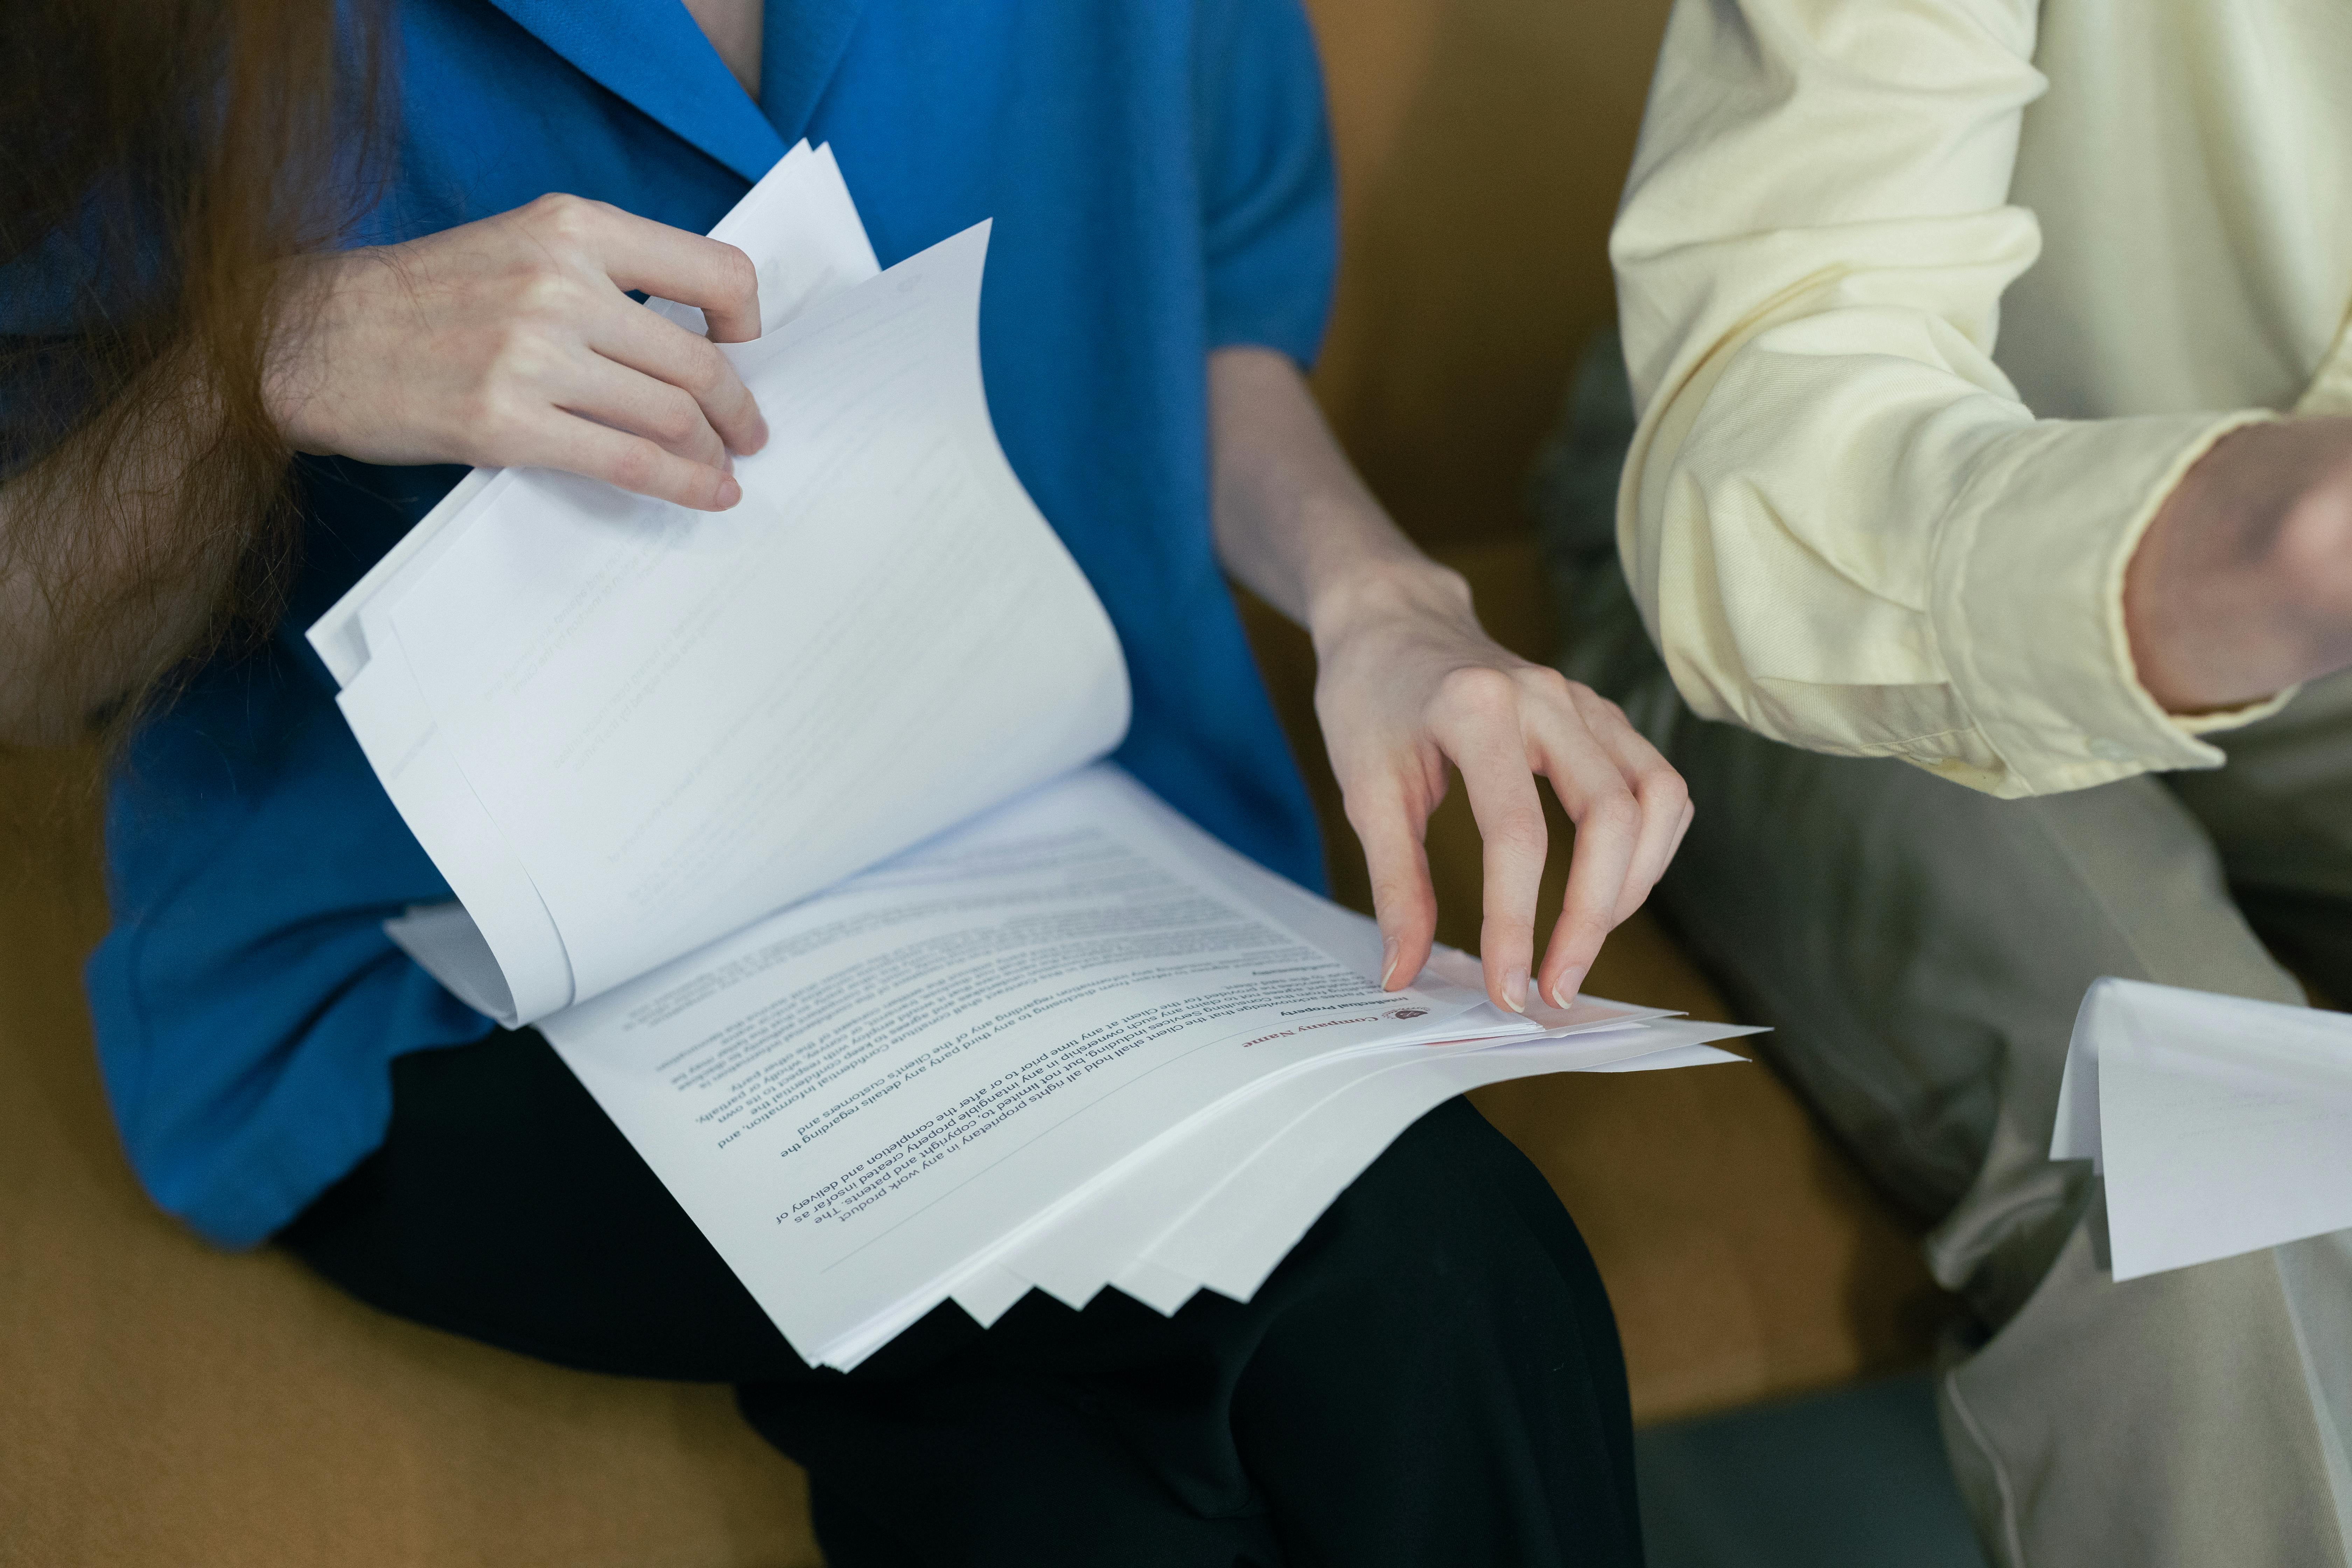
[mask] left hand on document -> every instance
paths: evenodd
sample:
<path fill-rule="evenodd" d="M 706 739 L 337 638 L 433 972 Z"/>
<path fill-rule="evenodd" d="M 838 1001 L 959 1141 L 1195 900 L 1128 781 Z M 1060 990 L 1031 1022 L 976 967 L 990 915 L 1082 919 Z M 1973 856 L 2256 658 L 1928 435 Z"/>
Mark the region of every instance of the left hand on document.
<path fill-rule="evenodd" d="M 1390 988 L 1410 984 L 1430 954 L 1437 910 L 1423 841 L 1428 819 L 1446 793 L 1449 763 L 1459 772 L 1484 843 L 1484 917 L 1480 944 L 1488 994 L 1499 1005 L 1520 1009 L 1529 985 L 1538 894 L 1549 846 L 1538 775 L 1549 784 L 1577 828 L 1564 905 L 1533 983 L 1553 1005 L 1567 1007 L 1611 931 L 1642 904 L 1677 849 L 1694 815 L 1683 780 L 1612 702 L 1553 669 L 1513 656 L 1482 631 L 1459 575 L 1423 561 L 1400 571 L 1371 571 L 1339 593 L 1313 626 L 1319 663 L 1315 702 L 1350 820 L 1368 858 Z"/>
<path fill-rule="evenodd" d="M 1228 571 L 1310 630 L 1319 663 L 1315 703 L 1349 817 L 1367 855 L 1389 989 L 1411 984 L 1432 952 L 1437 909 L 1423 845 L 1426 824 L 1458 769 L 1484 842 L 1483 966 L 1489 999 L 1516 1011 L 1524 1007 L 1531 978 L 1541 996 L 1563 1006 L 1571 1000 L 1609 931 L 1638 908 L 1665 869 L 1693 817 L 1684 781 L 1607 699 L 1497 645 L 1478 625 L 1464 579 L 1423 556 L 1389 521 L 1339 451 L 1293 363 L 1264 348 L 1228 348 L 1210 356 L 1217 544 Z M 1553 790 L 1577 830 L 1563 909 L 1539 967 L 1533 950 L 1538 888 L 1549 847 L 1538 776 Z"/>

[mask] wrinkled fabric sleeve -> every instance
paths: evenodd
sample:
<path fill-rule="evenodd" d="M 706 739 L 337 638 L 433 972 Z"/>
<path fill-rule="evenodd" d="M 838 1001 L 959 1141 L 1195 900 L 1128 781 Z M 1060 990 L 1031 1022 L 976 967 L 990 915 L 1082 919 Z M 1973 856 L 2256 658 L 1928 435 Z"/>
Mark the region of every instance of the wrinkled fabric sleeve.
<path fill-rule="evenodd" d="M 2036 0 L 1677 0 L 1612 245 L 1628 366 L 1642 415 L 1619 497 L 1619 548 L 1652 637 L 1695 710 L 1816 752 L 1897 757 L 2000 795 L 2082 789 L 2144 771 L 2218 765 L 2200 731 L 2271 710 L 2284 697 L 2227 716 L 2176 721 L 2148 695 L 2133 668 L 2120 609 L 2124 566 L 2162 500 L 2211 442 L 2261 411 L 2074 422 L 2036 419 L 1992 359 L 2001 291 L 2037 259 L 2041 236 L 2033 215 L 2008 201 L 2022 115 L 2046 84 L 2033 67 Z"/>
<path fill-rule="evenodd" d="M 1255 345 L 1278 349 L 1303 365 L 1311 364 L 1325 330 L 1337 254 L 1336 198 L 1318 57 L 1308 23 L 1297 0 L 1203 0 L 1197 12 L 1194 80 L 1209 347 Z"/>

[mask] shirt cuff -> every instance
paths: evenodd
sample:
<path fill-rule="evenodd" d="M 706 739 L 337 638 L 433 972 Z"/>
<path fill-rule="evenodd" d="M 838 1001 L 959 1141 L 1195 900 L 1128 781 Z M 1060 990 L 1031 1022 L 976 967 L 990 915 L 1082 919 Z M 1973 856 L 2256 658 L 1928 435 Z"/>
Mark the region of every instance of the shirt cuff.
<path fill-rule="evenodd" d="M 2199 736 L 2231 730 L 2268 717 L 2281 710 L 2300 692 L 2302 684 L 2298 683 L 2269 698 L 2232 709 L 2209 711 L 2192 715 L 2170 715 L 2174 723 L 2188 733 Z"/>
<path fill-rule="evenodd" d="M 2166 712 L 2137 679 L 2121 610 L 2124 571 L 2149 523 L 2191 465 L 2228 432 L 2275 416 L 2247 411 L 2078 422 L 2042 421 L 2001 441 L 1958 495 L 1938 544 L 1931 612 L 1939 647 L 1957 692 L 2003 768 L 1995 794 L 2038 795 L 2086 788 L 2143 772 L 2217 767 L 2223 754 L 2200 736 L 2274 712 L 2293 693 L 2224 713 L 2183 719 Z"/>

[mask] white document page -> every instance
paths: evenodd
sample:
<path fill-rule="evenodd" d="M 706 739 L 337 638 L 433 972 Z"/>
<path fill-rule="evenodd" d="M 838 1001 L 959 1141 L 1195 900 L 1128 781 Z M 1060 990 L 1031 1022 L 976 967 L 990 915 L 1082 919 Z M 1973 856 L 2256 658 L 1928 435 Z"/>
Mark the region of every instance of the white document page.
<path fill-rule="evenodd" d="M 1510 1040 L 1486 1049 L 1440 1052 L 1399 1046 L 1344 1056 L 1271 1082 L 1092 1186 L 1081 1199 L 967 1262 L 947 1293 L 982 1326 L 989 1326 L 1034 1286 L 1076 1306 L 1111 1285 L 1169 1315 L 1202 1288 L 1216 1288 L 1244 1300 L 1330 1202 L 1417 1117 L 1454 1095 L 1492 1081 L 1546 1073 L 1646 1071 L 1743 1061 L 1703 1042 L 1758 1032 L 1751 1028 L 1671 1020 L 1595 1029 L 1561 1039 Z M 910 1302 L 829 1346 L 824 1363 L 850 1370 L 922 1315 Z M 1295 1140 L 1289 1153 L 1258 1158 Z"/>
<path fill-rule="evenodd" d="M 1124 665 L 1106 615 L 996 447 L 981 382 L 976 326 L 987 229 L 982 225 L 812 309 L 776 334 L 731 351 L 775 432 L 767 449 L 737 464 L 746 500 L 728 514 L 699 515 L 567 475 L 515 471 L 386 610 L 364 609 L 373 660 L 403 658 L 436 732 L 560 933 L 575 1001 L 593 996 L 1112 748 L 1129 711 Z M 430 816 L 410 824 L 446 873 L 446 826 Z M 494 952 L 524 948 L 468 904 Z"/>
<path fill-rule="evenodd" d="M 878 274 L 879 264 L 829 146 L 813 149 L 803 140 L 709 232 L 709 237 L 743 250 L 757 268 L 762 336 L 774 332 L 811 305 Z M 660 314 L 698 335 L 707 335 L 708 324 L 700 309 L 656 298 L 648 302 Z"/>
<path fill-rule="evenodd" d="M 337 702 L 391 801 L 462 902 L 455 919 L 439 911 L 416 911 L 386 926 L 395 940 L 467 1005 L 509 1026 L 569 1004 L 574 990 L 564 945 L 535 886 L 501 829 L 483 808 L 455 753 L 445 742 L 405 661 L 395 655 L 369 660 L 338 695 Z M 458 921 L 475 931 L 471 944 L 455 926 Z"/>
<path fill-rule="evenodd" d="M 2052 1152 L 2053 1159 L 2090 1159 L 2105 1180 L 2112 1269 L 2118 1280 L 2258 1249 L 2352 1226 L 2352 1016 L 2105 977 L 2092 985 L 2079 1012 L 2064 1070 Z"/>
<path fill-rule="evenodd" d="M 308 637 L 344 691 L 340 705 L 400 811 L 438 860 L 460 903 L 413 911 L 386 924 L 394 940 L 469 1005 L 511 1026 L 569 1004 L 577 994 L 569 955 L 541 898 L 509 840 L 488 813 L 447 745 L 405 659 L 370 663 L 370 639 L 387 645 L 391 607 L 512 487 L 518 476 L 507 470 L 478 468 L 309 630 Z M 773 331 L 809 308 L 878 274 L 877 263 L 829 148 L 812 151 L 804 141 L 794 147 L 712 231 L 744 250 L 760 265 L 763 331 Z M 650 307 L 692 331 L 702 331 L 700 312 L 656 299 Z"/>
<path fill-rule="evenodd" d="M 1600 1016 L 1538 1038 L 1513 1039 L 1468 1054 L 1401 1046 L 1347 1056 L 1300 1072 L 1233 1107 L 1005 1253 L 1001 1266 L 1076 1308 L 1147 1257 L 1162 1238 L 1199 1213 L 1206 1235 L 1231 1242 L 1241 1261 L 1219 1255 L 1218 1279 L 1273 1266 L 1338 1194 L 1414 1118 L 1470 1086 L 1540 1073 L 1580 1070 L 1675 1053 L 1677 1065 L 1738 1058 L 1717 1052 L 1704 1058 L 1679 1056 L 1684 1047 L 1748 1031 L 1719 1026 L 1637 1023 Z M 1235 1187 L 1239 1173 L 1268 1169 L 1261 1155 L 1295 1142 L 1314 1150 L 1312 1164 L 1283 1170 L 1276 1184 L 1255 1175 Z M 1176 1306 L 1210 1276 L 1197 1273 L 1183 1279 Z M 1232 1208 L 1250 1208 L 1257 1217 L 1244 1223 L 1228 1223 Z M 1276 1237 L 1269 1256 L 1255 1249 L 1262 1236 Z M 1360 1088 L 1374 1078 L 1390 1086 L 1377 1095 Z"/>
<path fill-rule="evenodd" d="M 1269 1082 L 1109 1175 L 1075 1200 L 972 1258 L 948 1293 L 984 1327 L 1035 1286 L 1076 1307 L 1111 1284 L 1166 1314 L 1206 1286 L 1245 1300 L 1319 1215 L 1412 1121 L 1447 1098 L 1484 1084 L 1542 1073 L 1654 1070 L 1743 1060 L 1704 1043 L 1759 1032 L 1754 1028 L 1655 1018 L 1573 1025 L 1541 1038 L 1512 1038 L 1485 1049 L 1447 1051 L 1397 1045 L 1335 1057 Z M 828 1348 L 825 1363 L 849 1370 L 919 1317 L 921 1303 L 909 1303 Z"/>
<path fill-rule="evenodd" d="M 1473 1057 L 1400 1047 L 1331 1058 L 1225 1107 L 1197 1128 L 1055 1214 L 1013 1232 L 968 1264 L 950 1294 L 985 1326 L 1035 1285 L 1076 1308 L 1113 1282 L 1163 1311 L 1173 1311 L 1202 1284 L 1142 1259 L 1152 1240 L 1202 1204 L 1221 1175 L 1242 1166 L 1279 1138 L 1303 1137 L 1328 1157 L 1280 1195 L 1271 1213 L 1297 1219 L 1286 1241 L 1286 1219 L 1233 1227 L 1242 1252 L 1275 1236 L 1273 1256 L 1223 1259 L 1225 1279 L 1266 1268 L 1405 1124 L 1384 1115 L 1422 1090 L 1342 1098 L 1360 1079 L 1426 1064 L 1467 1063 Z M 1544 1032 L 1513 1040 L 1509 1064 L 1489 1068 L 1477 1083 L 1542 1072 L 1650 1070 L 1741 1059 L 1697 1043 L 1756 1031 L 1733 1026 L 1675 1024 L 1652 1033 L 1641 1028 L 1666 1011 L 1580 996 L 1569 1011 L 1534 1001 L 1529 1016 Z M 1205 835 L 1199 835 L 1190 862 L 1376 984 L 1384 958 L 1376 923 L 1290 883 Z M 1431 975 L 1474 994 L 1484 985 L 1476 958 L 1441 945 L 1432 956 Z M 831 1364 L 850 1367 L 914 1320 L 891 1318 L 870 1322 L 858 1338 L 835 1345 Z M 1412 1119 L 1472 1081 L 1441 1069 Z M 1446 1031 L 1475 1035 L 1503 1016 L 1484 1005 L 1465 1014 Z M 1539 1044 L 1574 1039 L 1537 1056 Z M 1219 1223 L 1213 1214 L 1200 1221 L 1213 1233 Z"/>
<path fill-rule="evenodd" d="M 864 1326 L 940 1301 L 972 1258 L 1017 1228 L 1082 1200 L 1088 1186 L 1234 1095 L 1314 1060 L 1390 1043 L 1444 1039 L 1487 1004 L 1443 982 L 1391 994 L 1197 868 L 1202 835 L 1114 769 L 1077 774 L 542 1026 L 550 1039 L 802 1353 L 818 1362 Z M 1493 1014 L 1495 1032 L 1533 1033 L 1533 1023 Z"/>
<path fill-rule="evenodd" d="M 1192 1279 L 1237 1300 L 1246 1300 L 1328 1205 L 1388 1147 L 1399 1131 L 1446 1100 L 1484 1085 L 1546 1073 L 1632 1068 L 1649 1060 L 1656 1067 L 1740 1062 L 1741 1058 L 1706 1047 L 1709 1042 L 1761 1032 L 1759 1028 L 1663 1018 L 1628 1027 L 1547 1039 L 1507 1040 L 1471 1052 L 1381 1052 L 1386 1070 L 1357 1076 L 1232 1171 L 1189 1212 L 1142 1248 L 1138 1265 L 1115 1279 L 1130 1295 L 1149 1288 L 1150 1278 Z"/>

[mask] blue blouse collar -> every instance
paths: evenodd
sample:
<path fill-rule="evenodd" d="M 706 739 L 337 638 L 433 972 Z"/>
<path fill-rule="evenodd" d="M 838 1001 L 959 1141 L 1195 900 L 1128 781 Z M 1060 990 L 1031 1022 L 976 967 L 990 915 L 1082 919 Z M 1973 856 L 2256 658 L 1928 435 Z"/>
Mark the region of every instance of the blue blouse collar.
<path fill-rule="evenodd" d="M 763 21 L 761 103 L 753 105 L 681 4 L 646 5 L 640 0 L 492 0 L 497 6 L 582 72 L 749 181 L 756 181 L 801 137 L 847 46 L 865 0 L 770 0 Z"/>

